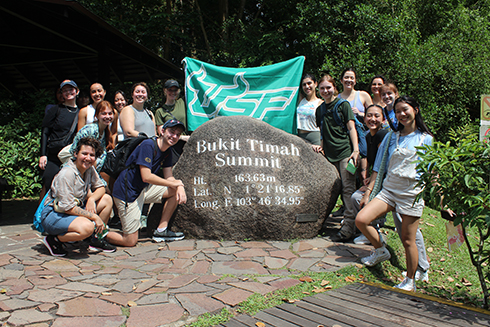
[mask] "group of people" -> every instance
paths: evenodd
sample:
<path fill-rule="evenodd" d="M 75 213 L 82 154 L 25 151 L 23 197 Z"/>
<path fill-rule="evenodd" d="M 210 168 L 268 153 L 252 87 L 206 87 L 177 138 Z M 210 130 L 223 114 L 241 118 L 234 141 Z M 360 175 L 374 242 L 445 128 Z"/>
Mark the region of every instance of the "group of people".
<path fill-rule="evenodd" d="M 370 255 L 360 260 L 365 266 L 372 266 L 391 258 L 376 221 L 392 211 L 396 228 L 405 249 L 407 270 L 404 274 L 406 278 L 395 287 L 410 291 L 416 291 L 415 280 L 428 281 L 428 264 L 423 237 L 418 227 L 424 206 L 423 199 L 414 200 L 421 190 L 417 185 L 418 177 L 415 161 L 418 157 L 416 147 L 423 145 L 431 145 L 433 137 L 422 118 L 420 107 L 416 100 L 408 96 L 399 96 L 396 86 L 392 83 L 387 83 L 384 77 L 379 74 L 371 79 L 372 98 L 367 92 L 355 90 L 356 76 L 354 69 L 348 68 L 341 73 L 342 92 L 338 92 L 336 82 L 332 76 L 324 74 L 318 82 L 312 74 L 305 74 L 302 79 L 301 86 L 304 98 L 300 101 L 297 111 L 298 135 L 311 144 L 315 152 L 323 153 L 327 160 L 336 167 L 342 182 L 342 190 L 341 194 L 344 207 L 344 217 L 339 232 L 330 239 L 334 241 L 351 241 L 358 229 L 362 234 L 355 239 L 355 243 L 372 244 L 374 248 Z M 359 149 L 360 138 L 365 138 L 367 146 L 366 153 L 361 156 Z M 365 125 L 366 131 L 359 135 L 355 123 Z M 356 172 L 349 171 L 348 165 L 358 167 Z M 317 88 L 322 99 L 317 98 Z M 356 191 L 357 184 L 361 187 Z"/>
<path fill-rule="evenodd" d="M 186 132 L 186 110 L 184 101 L 180 97 L 180 84 L 174 80 L 168 80 L 164 85 L 165 104 L 154 113 L 144 108 L 150 92 L 148 86 L 142 82 L 133 85 L 130 105 L 122 91 L 115 92 L 112 102 L 105 100 L 106 91 L 100 83 L 93 83 L 90 88 L 92 103 L 80 109 L 77 105 L 78 86 L 73 80 L 64 80 L 56 94 L 58 104 L 48 106 L 42 126 L 40 167 L 43 171 L 44 189 L 47 193 L 41 219 L 42 225 L 47 233 L 44 243 L 53 256 L 66 256 L 65 243 L 80 241 L 93 250 L 113 252 L 119 246 L 133 246 L 137 244 L 144 204 L 165 202 L 159 224 L 153 235 L 154 241 L 170 241 L 185 238 L 182 233 L 169 231 L 168 224 L 178 204 L 186 203 L 186 195 L 183 182 L 172 177 L 172 167 L 189 137 Z M 338 92 L 336 82 L 332 76 L 324 74 L 318 82 L 313 74 L 304 74 L 301 83 L 303 96 L 297 107 L 298 136 L 311 143 L 314 151 L 323 153 L 326 159 L 336 167 L 342 182 L 342 197 L 345 210 L 341 229 L 331 240 L 336 241 L 352 240 L 358 230 L 363 234 L 355 239 L 361 243 L 371 243 L 375 248 L 370 256 L 360 259 L 364 265 L 372 266 L 391 257 L 374 221 L 391 211 L 406 253 L 407 265 L 406 279 L 396 287 L 408 290 L 416 290 L 415 280 L 428 280 L 428 264 L 422 235 L 418 227 L 424 205 L 423 200 L 414 201 L 420 189 L 416 187 L 418 177 L 414 161 L 417 157 L 415 147 L 432 143 L 432 135 L 422 119 L 419 103 L 409 96 L 400 97 L 396 86 L 379 74 L 371 80 L 371 97 L 367 92 L 355 90 L 356 72 L 348 67 L 341 76 L 342 93 Z M 123 140 L 140 136 L 144 134 L 149 138 L 142 141 L 126 162 L 127 168 L 113 181 L 102 170 L 107 153 Z M 115 211 L 121 220 L 122 232 L 107 231 L 107 223 Z M 359 144 L 365 142 L 367 148 L 361 156 Z M 356 125 L 363 124 L 367 132 L 360 132 Z M 357 173 L 351 171 L 350 166 L 357 167 Z M 63 151 L 69 154 L 62 158 Z"/>
<path fill-rule="evenodd" d="M 157 242 L 184 239 L 184 233 L 169 231 L 168 224 L 178 204 L 186 203 L 186 195 L 183 182 L 172 177 L 172 167 L 179 154 L 172 148 L 187 140 L 185 123 L 186 117 L 179 98 L 180 86 L 176 80 L 168 80 L 164 85 L 165 105 L 154 114 L 143 107 L 148 98 L 149 88 L 144 82 L 134 84 L 132 90 L 132 103 L 128 105 L 124 92 L 116 91 L 112 102 L 105 100 L 106 91 L 100 83 L 90 85 L 91 104 L 79 109 L 77 105 L 77 98 L 80 91 L 78 85 L 72 80 L 65 80 L 60 85 L 56 104 L 47 107 L 42 125 L 40 168 L 42 172 L 45 195 L 41 193 L 42 203 L 41 224 L 47 234 L 43 241 L 51 254 L 55 256 L 67 255 L 65 243 L 77 241 L 82 249 L 110 252 L 114 252 L 117 246 L 133 246 L 137 243 L 144 204 L 165 202 L 159 224 L 152 237 Z M 118 142 L 143 135 L 147 136 L 126 160 L 126 169 L 113 181 L 103 170 L 107 152 L 114 149 Z M 122 232 L 108 231 L 107 225 L 114 212 L 119 216 Z"/>

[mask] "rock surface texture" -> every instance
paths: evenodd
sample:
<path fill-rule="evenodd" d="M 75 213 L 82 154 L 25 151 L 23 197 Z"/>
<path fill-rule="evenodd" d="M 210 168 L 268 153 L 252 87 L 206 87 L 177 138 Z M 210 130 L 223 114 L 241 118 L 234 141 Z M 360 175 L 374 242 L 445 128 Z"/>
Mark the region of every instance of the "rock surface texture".
<path fill-rule="evenodd" d="M 187 204 L 179 206 L 173 226 L 177 230 L 185 231 L 186 236 L 201 239 L 236 240 L 250 239 L 261 240 L 280 240 L 315 237 L 320 230 L 325 219 L 335 204 L 341 185 L 337 170 L 323 156 L 312 151 L 311 146 L 298 137 L 279 130 L 257 119 L 240 116 L 219 117 L 204 124 L 194 132 L 185 147 L 184 152 L 174 169 L 174 176 L 184 182 L 187 194 Z M 159 215 L 153 210 L 152 215 Z"/>

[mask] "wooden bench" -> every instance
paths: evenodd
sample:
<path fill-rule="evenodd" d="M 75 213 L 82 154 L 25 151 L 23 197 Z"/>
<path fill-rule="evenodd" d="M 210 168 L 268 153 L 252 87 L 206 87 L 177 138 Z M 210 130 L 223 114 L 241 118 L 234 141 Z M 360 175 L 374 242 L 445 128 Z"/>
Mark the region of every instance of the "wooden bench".
<path fill-rule="evenodd" d="M 14 188 L 14 186 L 7 183 L 6 179 L 2 178 L 0 178 L 0 215 L 2 212 L 2 205 L 3 193 L 5 192 L 12 191 Z"/>

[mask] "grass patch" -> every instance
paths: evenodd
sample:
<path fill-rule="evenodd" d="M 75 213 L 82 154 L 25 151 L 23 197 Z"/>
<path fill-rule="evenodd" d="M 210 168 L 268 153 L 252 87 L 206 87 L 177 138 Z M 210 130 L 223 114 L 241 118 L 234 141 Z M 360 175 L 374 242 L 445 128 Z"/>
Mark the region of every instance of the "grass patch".
<path fill-rule="evenodd" d="M 482 293 L 475 268 L 471 264 L 465 243 L 455 251 L 450 253 L 447 247 L 446 221 L 441 218 L 439 212 L 426 207 L 420 221 L 420 228 L 424 236 L 427 253 L 431 266 L 429 270 L 429 283 L 417 282 L 418 292 L 481 308 L 482 302 Z M 312 281 L 307 281 L 285 290 L 279 290 L 264 296 L 256 293 L 237 306 L 237 313 L 253 315 L 259 311 L 276 306 L 286 301 L 299 300 L 304 297 L 313 295 L 326 286 L 336 289 L 353 282 L 366 281 L 380 283 L 392 287 L 402 281 L 402 272 L 406 270 L 404 249 L 395 230 L 391 214 L 387 214 L 388 221 L 382 230 L 385 234 L 392 257 L 390 261 L 386 261 L 371 268 L 364 267 L 358 264 L 345 267 L 335 272 L 325 272 L 319 273 L 311 272 L 288 276 L 299 279 L 308 275 Z M 198 325 L 190 325 L 196 327 L 212 326 L 224 321 L 215 322 L 215 315 L 201 316 Z M 231 312 L 223 313 L 218 314 L 216 319 L 232 318 Z M 469 229 L 467 233 L 477 233 L 476 229 Z M 254 276 L 248 276 L 251 280 Z"/>
<path fill-rule="evenodd" d="M 207 313 L 200 316 L 196 321 L 189 325 L 189 326 L 194 327 L 198 327 L 213 326 L 219 324 L 224 323 L 233 317 L 233 314 L 229 309 L 225 308 L 223 309 L 222 309 L 220 313 L 212 315 Z"/>

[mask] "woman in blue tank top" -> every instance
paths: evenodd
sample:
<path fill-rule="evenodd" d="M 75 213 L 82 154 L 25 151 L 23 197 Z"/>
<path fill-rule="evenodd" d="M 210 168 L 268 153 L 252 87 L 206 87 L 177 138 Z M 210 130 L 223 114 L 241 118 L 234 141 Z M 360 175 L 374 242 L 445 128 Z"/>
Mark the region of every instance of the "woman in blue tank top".
<path fill-rule="evenodd" d="M 343 91 L 338 96 L 346 100 L 350 103 L 353 112 L 361 122 L 364 121 L 365 110 L 372 102 L 370 95 L 364 91 L 357 91 L 353 88 L 356 84 L 356 74 L 353 68 L 347 68 L 342 72 L 341 77 L 341 82 L 343 86 Z"/>

